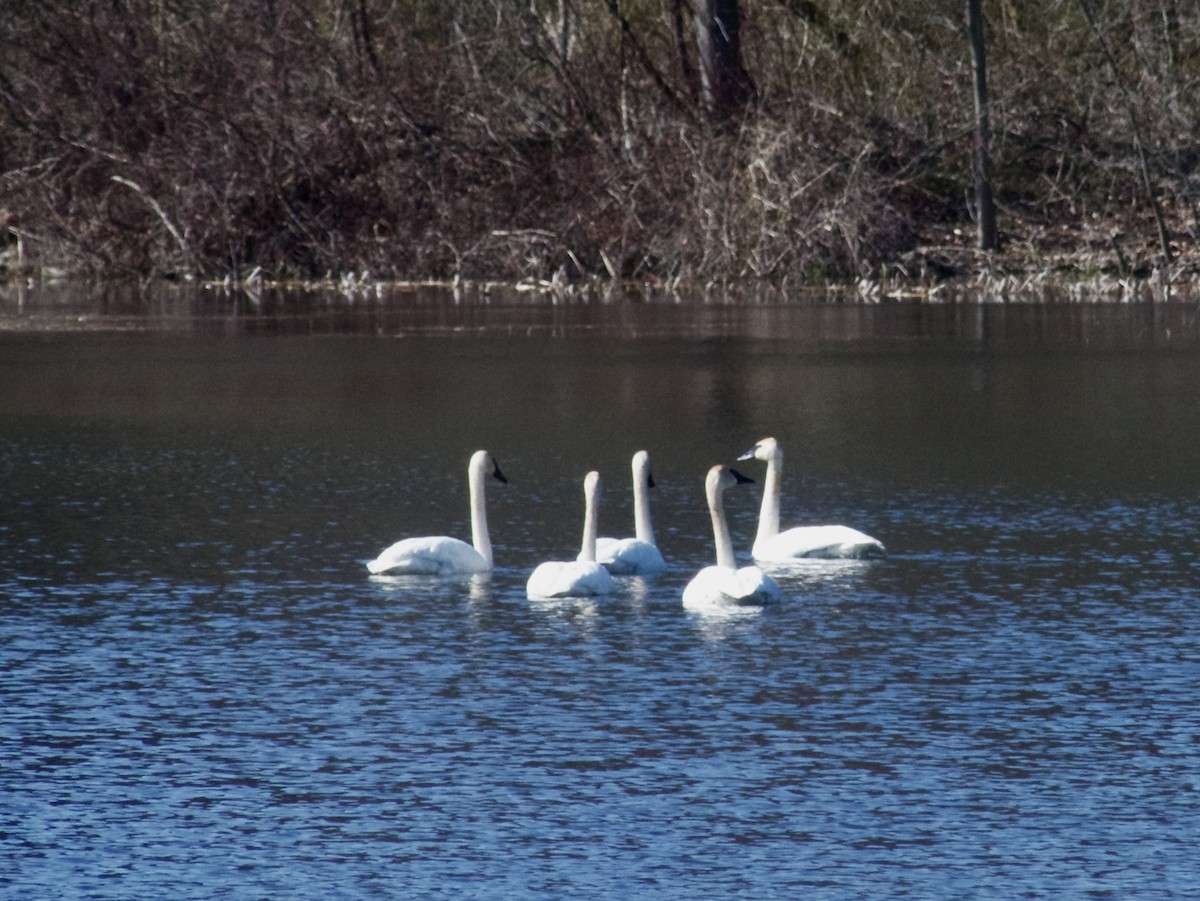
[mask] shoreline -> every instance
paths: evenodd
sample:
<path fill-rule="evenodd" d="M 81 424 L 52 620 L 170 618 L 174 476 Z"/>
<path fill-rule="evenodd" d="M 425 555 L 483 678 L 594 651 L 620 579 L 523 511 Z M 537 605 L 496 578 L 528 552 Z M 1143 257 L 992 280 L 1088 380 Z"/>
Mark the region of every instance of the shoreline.
<path fill-rule="evenodd" d="M 922 242 L 855 280 L 809 280 L 650 276 L 632 280 L 597 274 L 569 274 L 565 265 L 549 277 L 499 273 L 477 277 L 422 275 L 404 278 L 380 278 L 367 271 L 347 271 L 316 278 L 273 276 L 254 266 L 243 276 L 208 277 L 183 273 L 107 273 L 69 268 L 53 261 L 30 259 L 13 244 L 0 252 L 0 297 L 9 292 L 53 286 L 137 285 L 141 291 L 198 288 L 210 290 L 305 292 L 314 291 L 400 293 L 424 290 L 447 291 L 472 295 L 505 292 L 575 297 L 651 294 L 710 295 L 713 291 L 734 292 L 756 298 L 767 296 L 821 298 L 832 302 L 898 300 L 998 302 L 1021 300 L 1036 302 L 1067 300 L 1083 302 L 1190 301 L 1200 296 L 1200 247 L 1173 245 L 1174 258 L 1167 272 L 1155 262 L 1159 258 L 1149 233 L 1128 234 L 1110 222 L 1084 230 L 1066 226 L 1008 229 L 1001 249 L 987 254 L 973 247 L 961 227 L 937 227 L 927 230 Z"/>

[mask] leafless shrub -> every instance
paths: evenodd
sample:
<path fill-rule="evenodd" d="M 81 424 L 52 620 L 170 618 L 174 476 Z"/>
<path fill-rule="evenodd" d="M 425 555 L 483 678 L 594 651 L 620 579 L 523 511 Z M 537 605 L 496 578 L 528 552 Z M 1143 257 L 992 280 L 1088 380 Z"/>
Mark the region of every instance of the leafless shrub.
<path fill-rule="evenodd" d="M 682 0 L 471 0 L 459 3 L 310 0 L 302 4 L 129 0 L 100 4 L 48 0 L 0 8 L 0 219 L 25 255 L 72 269 L 187 277 L 241 277 L 256 269 L 278 278 L 365 271 L 382 278 L 762 279 L 816 282 L 876 277 L 936 245 L 938 260 L 965 244 L 953 230 L 970 231 L 970 75 L 958 4 L 779 0 L 743 5 L 742 48 L 755 91 L 755 107 L 717 122 L 702 106 L 690 10 Z M 1038 256 L 1048 233 L 1095 248 L 1095 266 L 1125 278 L 1154 256 L 1154 242 L 1124 239 L 1120 257 L 1096 230 L 1141 236 L 1147 225 L 1146 183 L 1138 179 L 1122 90 L 1136 98 L 1154 195 L 1167 213 L 1177 252 L 1194 251 L 1200 222 L 1199 146 L 1192 135 L 1200 110 L 1200 11 L 1170 0 L 1136 0 L 1106 6 L 1098 22 L 1114 58 L 1109 70 L 1077 4 L 990 6 L 993 170 L 1007 252 Z"/>

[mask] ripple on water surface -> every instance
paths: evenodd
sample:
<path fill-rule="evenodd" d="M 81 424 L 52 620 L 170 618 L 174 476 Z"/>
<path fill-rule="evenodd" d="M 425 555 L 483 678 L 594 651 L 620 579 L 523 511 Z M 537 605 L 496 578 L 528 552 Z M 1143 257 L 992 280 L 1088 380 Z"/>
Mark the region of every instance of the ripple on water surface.
<path fill-rule="evenodd" d="M 6 378 L 0 405 L 0 896 L 15 898 L 731 897 L 1186 897 L 1196 891 L 1200 755 L 1200 565 L 1196 554 L 1195 361 L 1185 353 L 1076 354 L 816 353 L 809 344 L 735 338 L 661 343 L 505 340 L 264 342 L 44 341 L 21 349 L 35 382 Z M 882 538 L 891 552 L 884 560 L 779 567 L 782 602 L 738 617 L 701 617 L 681 609 L 682 587 L 713 555 L 702 473 L 772 432 L 789 448 L 784 514 L 800 523 L 828 514 Z M 604 600 L 531 603 L 523 587 L 535 562 L 574 554 L 579 542 L 583 471 L 627 472 L 634 433 L 655 454 L 655 528 L 672 568 Z M 465 459 L 483 444 L 496 451 L 510 482 L 488 493 L 499 569 L 487 577 L 441 580 L 368 577 L 362 563 L 404 534 L 468 534 Z M 726 499 L 736 546 L 744 551 L 753 535 L 759 488 Z M 628 485 L 607 479 L 602 526 L 631 524 Z M 560 377 L 550 382 L 528 360 L 535 349 Z"/>
<path fill-rule="evenodd" d="M 1123 595 L 1080 579 L 1078 561 L 933 554 L 871 562 L 780 569 L 786 600 L 753 616 L 712 620 L 683 612 L 677 599 L 689 573 L 677 569 L 629 594 L 596 602 L 529 603 L 516 569 L 466 580 L 376 579 L 275 584 L 242 579 L 220 586 L 156 581 L 10 585 L 3 614 L 5 734 L 3 858 L 18 891 L 120 896 L 137 893 L 316 896 L 408 892 L 430 895 L 547 895 L 573 890 L 609 895 L 815 891 L 905 894 L 1184 890 L 1196 828 L 1195 595 L 1171 590 L 1169 568 L 1134 576 Z"/>

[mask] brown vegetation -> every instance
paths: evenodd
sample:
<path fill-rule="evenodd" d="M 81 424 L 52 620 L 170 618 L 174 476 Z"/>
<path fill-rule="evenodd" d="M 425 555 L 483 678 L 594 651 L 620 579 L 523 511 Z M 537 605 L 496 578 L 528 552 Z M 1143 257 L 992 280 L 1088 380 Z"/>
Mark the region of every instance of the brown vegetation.
<path fill-rule="evenodd" d="M 276 279 L 367 272 L 374 278 L 759 279 L 808 284 L 869 278 L 943 279 L 988 272 L 1057 270 L 1067 275 L 1147 276 L 1161 260 L 1154 205 L 1162 210 L 1178 279 L 1196 260 L 1200 101 L 1200 7 L 1172 0 L 1042 3 L 985 0 L 991 104 L 991 171 L 1001 246 L 993 255 L 975 252 L 972 71 L 961 2 L 742 0 L 738 109 L 715 103 L 698 56 L 697 0 L 466 0 L 456 3 L 367 0 L 45 0 L 0 8 L 0 215 L 6 220 L 6 266 L 49 265 L 104 274 L 239 279 L 256 269 Z"/>

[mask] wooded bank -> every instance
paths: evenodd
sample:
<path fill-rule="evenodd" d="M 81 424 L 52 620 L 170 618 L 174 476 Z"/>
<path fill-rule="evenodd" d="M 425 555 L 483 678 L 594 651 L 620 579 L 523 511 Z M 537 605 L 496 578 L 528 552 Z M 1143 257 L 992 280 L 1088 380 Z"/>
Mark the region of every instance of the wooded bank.
<path fill-rule="evenodd" d="M 806 285 L 885 276 L 935 280 L 1009 271 L 1137 278 L 1158 271 L 1195 280 L 1200 186 L 1200 6 L 1175 0 L 966 1 L 836 0 L 336 0 L 48 0 L 0 8 L 0 264 L 8 274 L 44 266 L 108 275 L 244 279 L 253 270 L 277 278 L 369 273 L 372 278 L 763 279 Z M 981 251 L 978 212 L 994 203 L 996 251 Z M 967 27 L 972 5 L 985 17 L 982 30 Z M 982 60 L 986 65 L 983 119 L 978 104 Z"/>

